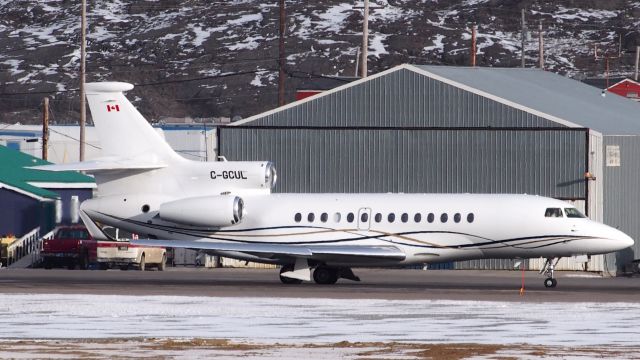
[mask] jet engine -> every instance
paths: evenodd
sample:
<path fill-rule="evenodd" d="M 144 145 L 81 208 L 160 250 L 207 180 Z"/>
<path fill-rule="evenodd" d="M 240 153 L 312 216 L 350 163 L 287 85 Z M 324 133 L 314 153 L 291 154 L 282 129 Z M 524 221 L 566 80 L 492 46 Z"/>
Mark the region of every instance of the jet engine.
<path fill-rule="evenodd" d="M 244 202 L 240 197 L 231 195 L 216 195 L 214 196 L 209 196 L 188 198 L 167 202 L 160 205 L 158 215 L 163 220 L 183 224 L 206 227 L 223 227 L 233 225 L 238 223 L 242 220 L 244 208 Z"/>

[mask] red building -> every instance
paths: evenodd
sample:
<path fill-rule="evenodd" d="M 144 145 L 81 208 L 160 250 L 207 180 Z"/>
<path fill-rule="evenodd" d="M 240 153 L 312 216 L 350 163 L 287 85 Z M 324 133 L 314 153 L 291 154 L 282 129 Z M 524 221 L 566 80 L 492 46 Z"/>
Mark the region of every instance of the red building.
<path fill-rule="evenodd" d="M 640 101 L 640 83 L 637 82 L 630 79 L 624 79 L 607 88 L 608 91 L 628 98 L 636 101 Z"/>

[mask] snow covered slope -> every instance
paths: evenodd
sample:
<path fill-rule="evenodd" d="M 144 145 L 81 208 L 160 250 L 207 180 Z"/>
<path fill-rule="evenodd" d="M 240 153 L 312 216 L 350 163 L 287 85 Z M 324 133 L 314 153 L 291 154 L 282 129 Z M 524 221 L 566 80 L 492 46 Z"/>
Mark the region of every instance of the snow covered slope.
<path fill-rule="evenodd" d="M 274 107 L 277 103 L 278 3 L 250 0 L 196 1 L 115 0 L 111 1 L 88 1 L 88 81 L 111 79 L 139 84 L 130 96 L 144 114 L 155 120 L 163 116 L 185 117 L 245 117 Z M 538 22 L 542 21 L 545 37 L 546 64 L 549 70 L 577 77 L 603 75 L 604 63 L 593 58 L 593 45 L 617 55 L 619 34 L 624 57 L 610 61 L 614 73 L 631 74 L 636 44 L 640 46 L 640 3 L 632 0 L 587 1 L 427 0 L 378 0 L 373 3 L 384 7 L 371 12 L 370 24 L 369 71 L 373 73 L 402 63 L 468 65 L 472 23 L 478 24 L 478 66 L 520 66 L 520 9 L 525 8 L 531 38 L 526 45 L 527 65 L 537 65 Z M 78 116 L 77 92 L 79 61 L 79 2 L 51 0 L 0 0 L 0 122 L 35 122 L 42 96 L 51 95 L 55 122 L 76 122 Z M 287 98 L 291 102 L 295 88 L 319 75 L 354 76 L 355 59 L 361 40 L 362 10 L 353 10 L 354 1 L 288 1 L 287 6 Z"/>

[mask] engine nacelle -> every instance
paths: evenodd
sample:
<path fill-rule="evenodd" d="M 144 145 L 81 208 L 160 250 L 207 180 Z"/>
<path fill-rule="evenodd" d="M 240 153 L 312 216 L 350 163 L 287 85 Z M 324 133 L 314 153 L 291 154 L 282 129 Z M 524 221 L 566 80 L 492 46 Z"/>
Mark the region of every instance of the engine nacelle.
<path fill-rule="evenodd" d="M 276 184 L 277 176 L 274 164 L 270 162 L 254 162 L 232 161 L 219 161 L 217 162 L 209 162 L 205 164 L 208 169 L 208 183 L 225 191 L 233 189 L 257 189 L 270 191 Z"/>
<path fill-rule="evenodd" d="M 230 226 L 238 223 L 242 220 L 244 208 L 243 200 L 240 197 L 231 195 L 218 195 L 211 196 L 187 198 L 164 203 L 160 205 L 158 215 L 163 220 L 183 224 L 206 227 L 221 227 Z"/>

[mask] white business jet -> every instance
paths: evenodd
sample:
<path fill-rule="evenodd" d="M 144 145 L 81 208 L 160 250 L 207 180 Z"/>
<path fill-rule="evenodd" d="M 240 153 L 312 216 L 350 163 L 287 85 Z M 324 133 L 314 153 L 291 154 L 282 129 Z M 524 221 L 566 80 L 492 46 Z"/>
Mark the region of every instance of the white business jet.
<path fill-rule="evenodd" d="M 319 284 L 333 284 L 339 279 L 359 280 L 351 269 L 355 267 L 392 267 L 485 258 L 546 258 L 544 286 L 555 287 L 557 282 L 553 275 L 554 266 L 560 257 L 601 254 L 624 249 L 634 244 L 633 240 L 623 232 L 588 219 L 573 206 L 563 201 L 538 196 L 493 194 L 270 194 L 277 178 L 275 168 L 271 162 L 240 162 L 232 161 L 202 162 L 190 161 L 176 154 L 122 93 L 133 88 L 130 84 L 114 82 L 87 83 L 86 92 L 94 123 L 97 128 L 104 158 L 72 164 L 40 166 L 36 168 L 55 171 L 78 170 L 94 174 L 98 186 L 96 197 L 81 203 L 81 217 L 95 238 L 106 238 L 97 224 L 109 225 L 149 237 L 132 242 L 140 245 L 196 249 L 212 254 L 249 261 L 282 265 L 279 279 L 288 285 L 313 280 Z"/>

